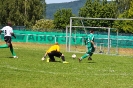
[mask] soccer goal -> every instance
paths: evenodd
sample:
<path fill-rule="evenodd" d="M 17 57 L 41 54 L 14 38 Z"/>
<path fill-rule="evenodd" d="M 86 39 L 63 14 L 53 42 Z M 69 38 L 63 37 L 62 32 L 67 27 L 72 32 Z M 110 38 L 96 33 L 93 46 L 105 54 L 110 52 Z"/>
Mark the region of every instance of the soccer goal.
<path fill-rule="evenodd" d="M 95 34 L 95 44 L 97 47 L 95 53 L 106 54 L 113 54 L 117 55 L 121 53 L 120 52 L 119 45 L 121 41 L 119 41 L 123 38 L 120 38 L 119 33 L 117 28 L 106 27 L 102 26 L 101 27 L 86 25 L 85 24 L 84 20 L 88 20 L 86 22 L 95 20 L 106 21 L 104 20 L 108 21 L 112 21 L 121 20 L 121 21 L 128 20 L 133 20 L 133 19 L 124 19 L 108 18 L 92 18 L 76 17 L 70 17 L 70 26 L 66 26 L 66 51 L 71 52 L 86 52 L 86 48 L 84 44 L 84 39 L 89 33 L 89 31 L 93 29 L 95 31 L 94 36 Z M 78 23 L 78 27 L 77 24 L 74 24 L 77 22 Z M 124 44 L 123 46 L 125 46 Z"/>

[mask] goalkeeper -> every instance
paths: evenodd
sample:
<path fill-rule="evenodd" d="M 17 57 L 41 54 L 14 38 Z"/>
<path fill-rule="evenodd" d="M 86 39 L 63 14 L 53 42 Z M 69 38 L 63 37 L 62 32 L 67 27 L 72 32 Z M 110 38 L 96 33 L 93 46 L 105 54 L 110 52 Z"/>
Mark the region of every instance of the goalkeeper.
<path fill-rule="evenodd" d="M 58 43 L 57 41 L 55 44 L 48 49 L 44 55 L 45 56 L 41 59 L 44 60 L 48 54 L 49 58 L 47 58 L 47 62 L 55 62 L 55 60 L 54 56 L 58 57 L 62 59 L 63 63 L 67 63 L 69 62 L 65 61 L 65 57 L 64 56 L 60 51 L 60 47 Z"/>
<path fill-rule="evenodd" d="M 93 55 L 93 51 L 94 52 L 96 47 L 94 43 L 94 31 L 92 30 L 90 30 L 90 34 L 86 37 L 89 37 L 85 39 L 85 45 L 87 45 L 87 50 L 89 50 L 85 53 L 87 54 L 85 54 L 81 57 L 79 58 L 79 62 L 81 62 L 83 58 L 84 60 L 87 56 L 88 58 L 88 60 L 92 60 L 91 56 Z"/>

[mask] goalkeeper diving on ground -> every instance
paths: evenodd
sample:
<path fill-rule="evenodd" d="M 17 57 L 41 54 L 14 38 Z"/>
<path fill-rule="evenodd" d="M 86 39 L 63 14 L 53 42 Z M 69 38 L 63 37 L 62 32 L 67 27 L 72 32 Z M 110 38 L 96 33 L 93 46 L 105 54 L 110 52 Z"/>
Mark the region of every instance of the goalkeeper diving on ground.
<path fill-rule="evenodd" d="M 42 60 L 45 60 L 47 55 L 48 55 L 49 58 L 47 58 L 47 62 L 56 62 L 55 58 L 53 57 L 57 57 L 62 59 L 63 63 L 67 63 L 69 62 L 65 61 L 65 58 L 64 53 L 63 55 L 60 51 L 60 47 L 57 41 L 56 43 L 49 48 L 44 55 L 44 57 L 42 57 Z"/>

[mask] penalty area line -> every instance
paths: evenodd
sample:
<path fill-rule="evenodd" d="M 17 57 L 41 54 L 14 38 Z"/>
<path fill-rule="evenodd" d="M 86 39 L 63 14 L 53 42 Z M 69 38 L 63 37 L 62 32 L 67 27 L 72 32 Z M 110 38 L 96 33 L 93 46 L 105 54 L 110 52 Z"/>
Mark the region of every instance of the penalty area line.
<path fill-rule="evenodd" d="M 89 73 L 85 74 L 77 73 L 73 73 L 59 72 L 51 72 L 47 71 L 35 70 L 24 69 L 15 67 L 8 65 L 5 66 L 0 66 L 1 68 L 5 68 L 17 71 L 18 69 L 18 71 L 31 72 L 43 73 L 56 74 L 60 74 L 73 75 L 82 75 L 84 76 L 88 75 L 88 76 L 92 75 L 99 76 L 97 75 L 102 76 L 133 76 L 133 74 L 125 73 L 116 74 L 114 73 L 100 74 L 95 73 L 97 74 L 87 74 Z M 9 72 L 9 71 L 8 70 L 8 72 Z M 11 71 L 10 70 L 10 72 L 11 72 Z"/>

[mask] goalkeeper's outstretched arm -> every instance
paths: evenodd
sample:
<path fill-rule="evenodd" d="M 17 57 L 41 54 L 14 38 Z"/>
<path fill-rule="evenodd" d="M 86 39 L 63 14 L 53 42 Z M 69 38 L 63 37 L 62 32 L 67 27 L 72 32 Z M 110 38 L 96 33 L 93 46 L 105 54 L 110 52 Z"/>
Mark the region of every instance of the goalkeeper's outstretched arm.
<path fill-rule="evenodd" d="M 45 60 L 47 55 L 47 51 L 42 58 L 42 60 Z"/>

